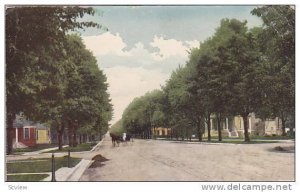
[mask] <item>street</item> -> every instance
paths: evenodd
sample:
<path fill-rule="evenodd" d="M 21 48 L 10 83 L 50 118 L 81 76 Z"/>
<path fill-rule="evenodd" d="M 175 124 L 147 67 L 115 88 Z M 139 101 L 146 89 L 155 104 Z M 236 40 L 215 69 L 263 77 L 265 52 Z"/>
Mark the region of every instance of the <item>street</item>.
<path fill-rule="evenodd" d="M 206 143 L 195 143 L 171 141 L 151 140 L 141 140 L 135 139 L 134 142 L 127 143 L 121 143 L 119 147 L 112 147 L 110 137 L 106 136 L 102 144 L 92 155 L 100 154 L 108 160 L 103 162 L 99 165 L 92 168 L 88 168 L 83 174 L 80 181 L 294 181 L 294 153 L 281 152 L 272 151 L 276 146 L 287 147 L 295 146 L 293 141 L 283 141 L 279 143 L 253 144 L 228 144 Z M 88 158 L 92 158 L 90 153 Z"/>

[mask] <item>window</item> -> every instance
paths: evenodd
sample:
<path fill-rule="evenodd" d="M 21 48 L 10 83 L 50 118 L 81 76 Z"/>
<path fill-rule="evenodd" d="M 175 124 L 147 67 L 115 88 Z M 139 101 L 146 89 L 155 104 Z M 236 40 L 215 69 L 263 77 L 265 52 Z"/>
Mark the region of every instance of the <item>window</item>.
<path fill-rule="evenodd" d="M 29 128 L 24 128 L 24 139 L 29 139 Z"/>

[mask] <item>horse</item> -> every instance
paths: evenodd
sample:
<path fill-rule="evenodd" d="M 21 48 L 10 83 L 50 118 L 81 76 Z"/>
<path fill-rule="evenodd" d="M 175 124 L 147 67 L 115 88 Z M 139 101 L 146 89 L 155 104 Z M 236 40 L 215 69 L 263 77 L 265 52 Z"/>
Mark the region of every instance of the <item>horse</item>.
<path fill-rule="evenodd" d="M 117 146 L 119 146 L 119 144 L 122 140 L 123 139 L 119 136 L 115 134 L 111 133 L 110 134 L 110 135 L 112 139 L 112 145 L 115 146 L 117 142 Z"/>
<path fill-rule="evenodd" d="M 132 135 L 127 133 L 125 139 L 126 143 L 128 141 L 132 141 L 133 143 L 133 136 Z"/>

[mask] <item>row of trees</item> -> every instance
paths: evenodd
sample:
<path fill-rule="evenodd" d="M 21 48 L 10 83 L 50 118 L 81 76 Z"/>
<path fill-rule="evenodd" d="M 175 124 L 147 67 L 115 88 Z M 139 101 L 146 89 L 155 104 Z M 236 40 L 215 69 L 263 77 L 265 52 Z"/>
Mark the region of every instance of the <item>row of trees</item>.
<path fill-rule="evenodd" d="M 68 127 L 69 135 L 69 142 L 70 146 L 76 145 L 76 134 L 85 134 L 100 135 L 107 131 L 108 127 L 108 122 L 112 117 L 112 108 L 107 90 L 106 76 L 99 69 L 95 58 L 90 51 L 87 50 L 80 37 L 71 32 L 77 29 L 82 29 L 86 27 L 95 27 L 102 28 L 99 24 L 93 22 L 77 21 L 86 14 L 93 15 L 94 11 L 93 8 L 52 6 L 53 7 L 7 7 L 6 12 L 6 102 L 7 152 L 9 155 L 12 151 L 12 139 L 10 131 L 13 126 L 13 121 L 18 113 L 22 113 L 27 118 L 36 121 L 50 124 L 57 131 L 59 148 L 62 149 L 62 137 L 65 127 Z"/>
<path fill-rule="evenodd" d="M 165 97 L 163 92 L 159 90 L 155 90 L 139 98 L 135 98 L 124 111 L 122 117 L 122 125 L 124 130 L 133 134 L 139 134 L 143 138 L 147 138 L 147 139 L 151 138 L 152 134 L 151 129 L 160 126 L 164 125 L 166 118 L 164 110 L 165 107 L 164 102 Z"/>
<path fill-rule="evenodd" d="M 222 141 L 221 128 L 221 122 L 225 116 L 232 116 L 239 115 L 243 118 L 244 126 L 244 135 L 245 141 L 250 141 L 248 130 L 248 115 L 253 112 L 262 119 L 280 117 L 282 121 L 282 134 L 285 135 L 285 125 L 288 118 L 294 119 L 295 103 L 295 12 L 293 6 L 264 6 L 253 9 L 251 13 L 263 19 L 263 26 L 250 29 L 246 26 L 247 22 L 234 19 L 223 19 L 212 37 L 201 43 L 201 48 L 191 50 L 188 62 L 185 67 L 180 67 L 172 73 L 171 77 L 161 91 L 154 91 L 134 100 L 125 111 L 122 118 L 124 128 L 131 131 L 148 135 L 150 129 L 159 126 L 172 127 L 173 132 L 177 137 L 182 136 L 190 137 L 193 132 L 197 132 L 200 142 L 206 127 L 208 127 L 208 140 L 211 141 L 210 126 L 210 119 L 212 115 L 216 116 L 219 140 Z"/>

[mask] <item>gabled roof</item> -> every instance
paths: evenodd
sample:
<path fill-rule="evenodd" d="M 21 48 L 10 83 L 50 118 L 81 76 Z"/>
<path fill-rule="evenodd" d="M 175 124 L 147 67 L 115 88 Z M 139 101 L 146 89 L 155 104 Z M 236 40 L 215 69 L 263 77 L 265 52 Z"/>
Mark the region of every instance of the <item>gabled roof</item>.
<path fill-rule="evenodd" d="M 25 119 L 20 116 L 17 116 L 15 120 L 13 122 L 13 128 L 22 128 L 26 126 L 30 126 L 40 129 L 47 129 L 47 128 L 44 124 L 38 123 L 33 122 L 35 121 L 27 120 Z"/>
<path fill-rule="evenodd" d="M 20 118 L 17 117 L 13 122 L 13 126 L 14 128 L 18 128 L 26 126 L 34 126 L 34 122 L 32 121 Z"/>

